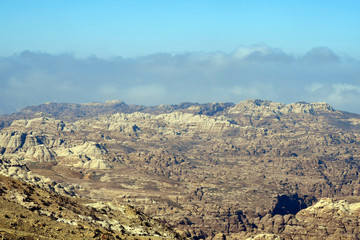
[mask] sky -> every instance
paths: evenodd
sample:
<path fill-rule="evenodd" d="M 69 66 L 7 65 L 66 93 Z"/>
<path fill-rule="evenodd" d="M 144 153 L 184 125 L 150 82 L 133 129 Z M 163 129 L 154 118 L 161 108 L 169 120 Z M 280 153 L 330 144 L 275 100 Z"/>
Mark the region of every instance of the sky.
<path fill-rule="evenodd" d="M 173 104 L 187 101 L 196 102 L 237 102 L 249 98 L 257 98 L 286 103 L 301 101 L 312 102 L 327 102 L 337 109 L 360 113 L 360 23 L 360 0 L 338 1 L 333 0 L 301 1 L 262 1 L 258 0 L 246 1 L 239 0 L 217 1 L 102 1 L 98 0 L 76 1 L 38 1 L 1 0 L 0 8 L 0 113 L 15 112 L 26 106 L 50 102 L 100 102 L 112 99 L 120 99 L 129 104 L 153 105 L 162 104 Z"/>

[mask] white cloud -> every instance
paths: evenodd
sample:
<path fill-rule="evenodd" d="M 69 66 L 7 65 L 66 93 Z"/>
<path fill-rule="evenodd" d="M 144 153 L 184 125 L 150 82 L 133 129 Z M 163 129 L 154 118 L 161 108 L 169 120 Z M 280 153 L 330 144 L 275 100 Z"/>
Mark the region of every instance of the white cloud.
<path fill-rule="evenodd" d="M 333 84 L 332 86 L 332 90 L 328 98 L 330 102 L 336 102 L 342 105 L 351 105 L 356 104 L 357 106 L 360 101 L 360 87 L 358 86 L 353 85 L 349 84 L 344 84 L 340 83 L 342 84 Z"/>
<path fill-rule="evenodd" d="M 287 103 L 301 101 L 327 101 L 336 108 L 351 111 L 360 112 L 359 100 L 360 72 L 360 62 L 355 60 L 345 61 L 329 49 L 325 48 L 315 48 L 302 57 L 296 57 L 279 49 L 269 47 L 263 44 L 247 47 L 239 47 L 233 53 L 213 52 L 208 53 L 200 52 L 193 52 L 175 55 L 163 53 L 128 59 L 119 57 L 111 59 L 100 59 L 96 57 L 85 59 L 78 59 L 70 55 L 52 55 L 40 53 L 26 52 L 10 57 L 0 57 L 0 111 L 9 112 L 26 106 L 50 101 L 57 102 L 87 102 L 104 101 L 110 99 L 121 99 L 130 104 L 142 104 L 146 105 L 179 103 L 186 101 L 203 102 L 226 101 L 237 102 L 247 98 L 259 98 Z"/>
<path fill-rule="evenodd" d="M 131 102 L 138 103 L 142 103 L 146 105 L 162 104 L 161 103 L 161 99 L 163 99 L 166 95 L 166 90 L 164 87 L 154 84 L 150 84 L 146 85 L 139 85 L 133 86 L 127 89 L 126 89 L 124 94 L 128 100 L 129 99 Z"/>
<path fill-rule="evenodd" d="M 346 84 L 340 83 L 342 84 L 333 84 L 332 86 L 335 92 L 338 93 L 342 93 L 352 91 L 360 93 L 360 87 L 358 86 L 357 86 L 350 84 Z"/>
<path fill-rule="evenodd" d="M 326 47 L 316 47 L 318 48 L 314 48 L 307 53 L 303 58 L 304 62 L 311 64 L 315 64 L 334 63 L 338 62 L 340 59 L 340 57 L 335 54 L 332 50 Z"/>
<path fill-rule="evenodd" d="M 305 88 L 307 90 L 311 92 L 315 92 L 323 88 L 324 86 L 324 85 L 318 82 L 313 82 L 315 83 L 311 83 L 311 85 Z"/>
<path fill-rule="evenodd" d="M 248 98 L 252 98 L 256 97 L 260 95 L 260 93 L 259 89 L 252 87 L 247 87 L 235 86 L 231 88 L 230 87 L 229 92 L 239 96 Z"/>
<path fill-rule="evenodd" d="M 238 59 L 243 60 L 250 56 L 252 54 L 256 53 L 260 53 L 263 55 L 264 55 L 268 54 L 271 50 L 268 46 L 263 44 L 258 44 L 260 45 L 254 45 L 249 47 L 245 46 L 241 46 L 236 49 L 232 54 L 234 58 Z"/>
<path fill-rule="evenodd" d="M 316 91 L 312 93 L 316 95 L 311 100 L 318 101 L 324 101 L 329 103 L 337 109 L 360 113 L 359 109 L 360 95 L 360 86 L 355 85 L 351 84 L 341 83 L 333 83 L 335 84 L 324 85 L 320 88 L 316 89 Z"/>
<path fill-rule="evenodd" d="M 242 60 L 245 61 L 266 62 L 285 62 L 290 63 L 296 59 L 291 55 L 285 53 L 281 50 L 276 48 L 272 48 L 264 44 L 258 44 L 260 45 L 255 45 L 248 47 L 243 46 L 239 47 L 234 51 L 232 55 L 234 59 Z"/>

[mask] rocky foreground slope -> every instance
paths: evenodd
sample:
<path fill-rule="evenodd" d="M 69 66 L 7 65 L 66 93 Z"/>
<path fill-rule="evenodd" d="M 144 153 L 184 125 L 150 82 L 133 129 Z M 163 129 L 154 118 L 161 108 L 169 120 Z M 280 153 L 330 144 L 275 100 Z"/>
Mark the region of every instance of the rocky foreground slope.
<path fill-rule="evenodd" d="M 348 239 L 360 237 L 357 231 L 359 225 L 356 201 L 360 193 L 359 163 L 360 159 L 360 115 L 335 110 L 326 103 L 302 103 L 284 104 L 261 100 L 247 100 L 237 104 L 225 103 L 164 105 L 153 107 L 128 105 L 120 101 L 86 104 L 65 104 L 49 103 L 34 107 L 29 107 L 16 114 L 1 117 L 0 150 L 3 159 L 10 159 L 26 166 L 31 173 L 59 184 L 65 193 L 71 191 L 73 195 L 99 200 L 132 205 L 153 217 L 169 224 L 183 237 L 198 239 L 225 239 L 268 238 L 303 239 L 307 237 L 319 238 L 343 236 Z M 336 209 L 323 212 L 313 210 L 320 203 Z M 341 201 L 351 198 L 350 203 Z M 339 219 L 333 216 L 339 213 Z"/>
<path fill-rule="evenodd" d="M 58 194 L 59 190 L 59 183 L 41 180 L 41 176 L 37 176 L 23 169 L 23 165 L 16 164 L 12 161 L 0 160 L 3 167 L 0 177 L 0 239 L 112 239 L 181 239 L 178 235 L 158 221 L 152 219 L 130 206 L 118 204 L 113 202 L 97 202 L 66 196 L 70 194 L 60 187 L 62 195 Z M 24 182 L 30 174 L 34 181 L 30 184 Z M 21 174 L 14 176 L 11 171 L 17 169 Z M 5 176 L 10 174 L 13 178 Z M 21 181 L 13 179 L 18 177 Z"/>

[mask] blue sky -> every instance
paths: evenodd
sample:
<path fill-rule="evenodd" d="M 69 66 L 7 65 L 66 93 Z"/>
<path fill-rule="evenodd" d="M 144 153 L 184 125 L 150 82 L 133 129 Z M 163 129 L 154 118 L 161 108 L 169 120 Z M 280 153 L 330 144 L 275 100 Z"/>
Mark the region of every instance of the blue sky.
<path fill-rule="evenodd" d="M 79 1 L 31 1 L 1 0 L 0 7 L 0 113 L 14 112 L 26 106 L 50 101 L 59 102 L 89 102 L 121 99 L 128 103 L 149 105 L 178 103 L 186 101 L 199 102 L 230 101 L 235 103 L 248 98 L 257 98 L 286 103 L 301 101 L 313 102 L 326 101 L 337 109 L 360 113 L 360 16 L 360 1 L 355 0 L 341 1 L 322 0 L 310 1 L 240 1 Z"/>
<path fill-rule="evenodd" d="M 179 53 L 193 51 L 232 51 L 239 45 L 250 45 L 260 43 L 264 43 L 296 54 L 300 54 L 314 47 L 323 46 L 329 47 L 334 51 L 349 54 L 356 58 L 360 58 L 360 32 L 357 28 L 360 24 L 360 1 L 320 1 L 257 1 L 122 1 L 29 1 L 3 0 L 0 4 L 0 25 L 3 32 L 1 38 L 0 55 L 8 55 L 25 50 L 46 52 L 55 54 L 69 52 L 81 57 L 95 55 L 103 57 L 116 56 L 134 57 L 159 52 Z"/>

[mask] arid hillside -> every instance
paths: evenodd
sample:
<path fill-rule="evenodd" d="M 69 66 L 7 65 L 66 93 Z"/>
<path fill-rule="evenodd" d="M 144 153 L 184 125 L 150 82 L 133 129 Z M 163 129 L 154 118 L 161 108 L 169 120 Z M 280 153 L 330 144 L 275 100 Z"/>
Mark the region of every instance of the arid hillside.
<path fill-rule="evenodd" d="M 225 103 L 163 105 L 152 107 L 128 105 L 121 101 L 110 101 L 105 103 L 75 104 L 50 103 L 27 108 L 18 113 L 0 117 L 0 151 L 2 159 L 1 174 L 40 186 L 47 191 L 70 195 L 75 199 L 88 199 L 132 206 L 151 217 L 171 227 L 182 237 L 193 239 L 313 239 L 338 239 L 340 235 L 345 239 L 359 239 L 360 153 L 360 115 L 339 111 L 324 103 L 295 103 L 286 105 L 263 100 L 246 100 L 237 104 Z M 148 226 L 146 235 L 157 236 L 153 233 Z M 162 233 L 158 236 L 177 237 L 170 234 Z M 107 235 L 106 228 L 100 232 Z"/>
<path fill-rule="evenodd" d="M 62 195 L 42 189 L 35 185 L 29 184 L 4 176 L 0 175 L 0 214 L 1 218 L 0 225 L 0 238 L 5 239 L 110 239 L 179 239 L 179 236 L 159 222 L 148 217 L 130 206 L 107 202 L 96 202 L 88 200 L 83 200 Z"/>

